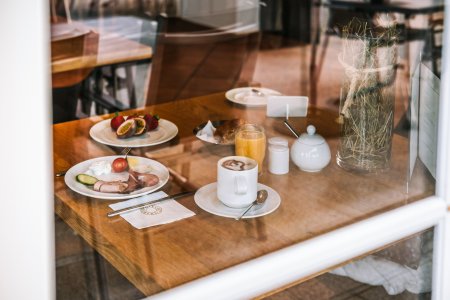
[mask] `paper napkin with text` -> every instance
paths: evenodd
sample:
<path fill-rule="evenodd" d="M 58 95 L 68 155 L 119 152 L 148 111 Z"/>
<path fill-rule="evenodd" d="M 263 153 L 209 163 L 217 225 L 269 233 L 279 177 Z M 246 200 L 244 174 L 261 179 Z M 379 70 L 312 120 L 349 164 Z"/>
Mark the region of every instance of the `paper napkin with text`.
<path fill-rule="evenodd" d="M 120 215 L 122 217 L 134 227 L 140 229 L 153 226 L 170 223 L 179 220 L 190 217 L 195 215 L 195 213 L 186 208 L 174 200 L 170 199 L 138 209 L 134 211 L 124 213 Z M 140 197 L 109 205 L 114 211 L 150 201 L 162 198 L 167 196 L 167 194 L 161 191 Z"/>

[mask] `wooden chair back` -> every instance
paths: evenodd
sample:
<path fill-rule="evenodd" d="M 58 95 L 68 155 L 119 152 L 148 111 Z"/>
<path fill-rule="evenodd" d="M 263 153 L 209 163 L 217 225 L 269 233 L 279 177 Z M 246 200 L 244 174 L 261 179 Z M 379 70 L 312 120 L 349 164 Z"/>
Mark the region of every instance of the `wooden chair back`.
<path fill-rule="evenodd" d="M 256 58 L 260 37 L 259 31 L 249 27 L 233 27 L 217 29 L 213 29 L 176 18 L 159 18 L 159 28 L 154 55 L 152 61 L 152 68 L 146 104 L 148 105 L 209 94 L 230 89 L 236 86 L 238 82 L 251 81 L 256 62 Z"/>

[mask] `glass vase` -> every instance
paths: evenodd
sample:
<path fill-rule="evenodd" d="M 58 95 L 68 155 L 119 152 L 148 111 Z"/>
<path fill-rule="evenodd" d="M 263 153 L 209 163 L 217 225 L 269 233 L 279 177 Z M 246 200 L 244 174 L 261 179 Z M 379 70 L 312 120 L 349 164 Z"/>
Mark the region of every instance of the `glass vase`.
<path fill-rule="evenodd" d="M 395 92 L 396 60 L 397 55 L 395 41 L 390 34 L 378 36 L 379 32 L 368 35 L 365 30 L 364 34 L 349 35 L 345 41 L 343 51 L 339 56 L 339 60 L 344 69 L 345 76 L 341 91 L 339 120 L 341 125 L 341 134 L 337 157 L 337 164 L 344 169 L 359 172 L 378 172 L 388 169 L 390 165 L 393 128 Z"/>

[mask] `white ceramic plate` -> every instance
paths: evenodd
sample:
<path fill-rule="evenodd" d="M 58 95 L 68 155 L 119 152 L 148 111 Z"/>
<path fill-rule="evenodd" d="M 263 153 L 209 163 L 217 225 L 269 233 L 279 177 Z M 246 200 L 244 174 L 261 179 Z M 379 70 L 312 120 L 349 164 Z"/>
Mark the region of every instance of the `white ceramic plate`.
<path fill-rule="evenodd" d="M 226 92 L 225 97 L 230 101 L 242 105 L 250 107 L 254 107 L 265 106 L 267 105 L 267 97 L 272 96 L 276 96 L 283 95 L 279 92 L 271 89 L 266 88 L 254 87 L 243 87 L 241 88 L 237 88 L 230 90 Z M 255 89 L 264 94 L 261 96 L 254 92 L 252 92 L 252 89 Z"/>
<path fill-rule="evenodd" d="M 51 41 L 54 42 L 66 39 L 70 39 L 78 37 L 86 34 L 89 33 L 89 29 L 82 27 L 78 26 L 78 27 L 71 24 L 65 23 L 62 23 L 58 24 L 53 24 L 51 27 Z"/>
<path fill-rule="evenodd" d="M 224 217 L 233 218 L 240 216 L 245 209 L 237 209 L 226 206 L 217 198 L 217 183 L 211 183 L 199 189 L 194 196 L 195 201 L 198 206 L 204 210 L 212 214 Z M 271 213 L 277 209 L 281 203 L 281 199 L 278 193 L 270 187 L 259 183 L 258 186 L 258 190 L 266 189 L 268 193 L 268 197 L 263 206 L 255 206 L 246 213 L 247 214 L 241 218 L 254 218 L 263 216 Z"/>
<path fill-rule="evenodd" d="M 109 200 L 116 200 L 133 198 L 147 194 L 159 189 L 165 185 L 169 178 L 169 172 L 166 167 L 157 161 L 146 158 L 134 156 L 127 156 L 136 161 L 136 166 L 140 168 L 144 167 L 149 169 L 151 173 L 157 175 L 159 178 L 159 182 L 157 185 L 140 189 L 128 194 L 112 193 L 105 193 L 94 191 L 93 188 L 80 183 L 76 180 L 76 176 L 87 171 L 92 163 L 99 161 L 106 161 L 111 162 L 115 159 L 122 156 L 106 156 L 92 159 L 82 162 L 70 168 L 67 172 L 64 178 L 66 183 L 69 188 L 78 193 L 93 198 Z"/>
<path fill-rule="evenodd" d="M 111 129 L 110 124 L 111 119 L 107 119 L 99 122 L 91 127 L 89 134 L 96 141 L 103 144 L 118 147 L 130 147 L 134 148 L 139 147 L 143 147 L 157 145 L 169 141 L 177 135 L 178 129 L 176 125 L 168 120 L 162 119 L 159 120 L 159 126 L 154 130 L 147 132 L 140 136 L 132 137 L 125 139 L 120 139 L 116 137 L 116 132 Z"/>

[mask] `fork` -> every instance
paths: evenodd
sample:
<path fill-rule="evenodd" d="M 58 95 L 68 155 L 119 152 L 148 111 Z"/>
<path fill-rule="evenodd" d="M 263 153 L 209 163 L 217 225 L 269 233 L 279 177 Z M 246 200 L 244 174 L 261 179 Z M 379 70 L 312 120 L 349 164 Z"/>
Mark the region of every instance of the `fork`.
<path fill-rule="evenodd" d="M 126 158 L 127 156 L 131 150 L 131 147 L 125 147 L 120 153 L 120 155 L 125 155 Z M 59 172 L 55 174 L 55 177 L 61 177 L 65 175 L 68 170 L 64 170 L 64 171 Z"/>

